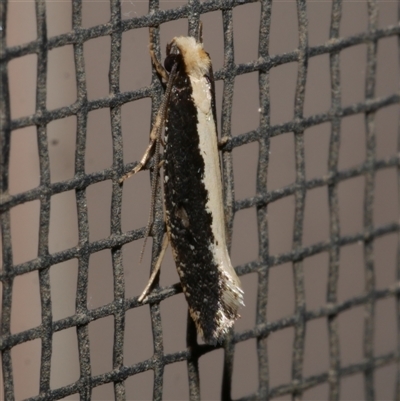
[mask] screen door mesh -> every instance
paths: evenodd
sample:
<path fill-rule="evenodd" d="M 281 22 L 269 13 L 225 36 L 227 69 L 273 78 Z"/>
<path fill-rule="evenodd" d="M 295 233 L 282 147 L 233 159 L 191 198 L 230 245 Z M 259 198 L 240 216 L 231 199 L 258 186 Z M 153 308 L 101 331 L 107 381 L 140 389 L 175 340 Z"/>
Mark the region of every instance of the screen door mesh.
<path fill-rule="evenodd" d="M 150 96 L 158 105 L 161 98 L 160 83 L 153 74 L 153 85 L 129 92 L 121 92 L 119 86 L 122 34 L 127 31 L 154 26 L 180 19 L 188 19 L 190 35 L 196 35 L 201 15 L 220 10 L 222 16 L 224 40 L 224 67 L 215 72 L 215 79 L 224 81 L 221 136 L 229 138 L 222 150 L 227 226 L 232 236 L 234 213 L 251 207 L 256 211 L 259 242 L 258 259 L 236 267 L 240 277 L 254 272 L 258 277 L 256 322 L 252 329 L 231 333 L 223 345 L 224 359 L 221 399 L 231 399 L 235 345 L 255 338 L 258 363 L 258 389 L 241 400 L 265 400 L 283 395 L 301 398 L 304 391 L 327 382 L 331 401 L 340 399 L 340 382 L 349 375 L 360 373 L 364 378 L 365 400 L 375 400 L 374 376 L 379 367 L 397 364 L 396 384 L 393 388 L 393 398 L 400 399 L 400 335 L 395 349 L 385 354 L 377 354 L 374 349 L 375 312 L 377 300 L 394 298 L 397 306 L 397 325 L 400 325 L 400 256 L 395 280 L 386 288 L 377 290 L 375 274 L 379 267 L 374 262 L 374 240 L 400 231 L 398 220 L 384 225 L 374 225 L 375 176 L 378 170 L 393 168 L 400 180 L 399 148 L 389 157 L 380 160 L 376 155 L 376 114 L 380 109 L 399 104 L 400 98 L 398 86 L 389 97 L 376 96 L 377 49 L 380 39 L 400 36 L 400 24 L 378 28 L 378 1 L 368 0 L 368 27 L 363 33 L 345 37 L 339 35 L 343 3 L 339 0 L 332 0 L 330 40 L 318 46 L 309 46 L 307 5 L 305 0 L 297 0 L 298 28 L 298 47 L 289 53 L 270 55 L 269 48 L 272 3 L 268 0 L 260 0 L 259 40 L 257 60 L 236 65 L 233 55 L 233 12 L 253 0 L 191 0 L 175 9 L 160 10 L 158 1 L 150 0 L 148 15 L 122 20 L 120 0 L 110 0 L 111 16 L 109 22 L 88 28 L 82 28 L 82 2 L 72 0 L 72 32 L 47 38 L 46 0 L 37 0 L 35 4 L 38 39 L 22 45 L 6 47 L 8 1 L 0 2 L 0 33 L 1 75 L 0 98 L 1 157 L 0 161 L 1 189 L 0 217 L 3 265 L 0 274 L 2 290 L 1 333 L 0 342 L 5 401 L 14 400 L 16 392 L 11 353 L 14 346 L 36 339 L 41 339 L 40 385 L 38 393 L 29 400 L 55 400 L 79 393 L 81 400 L 90 400 L 94 387 L 113 382 L 115 399 L 126 400 L 125 379 L 151 369 L 154 373 L 153 399 L 163 400 L 163 378 L 166 365 L 187 361 L 190 400 L 200 399 L 199 358 L 214 351 L 214 347 L 198 343 L 193 323 L 188 322 L 186 350 L 166 354 L 163 349 L 163 334 L 160 316 L 160 304 L 168 298 L 182 292 L 179 284 L 153 290 L 146 302 L 150 308 L 155 353 L 148 360 L 125 366 L 123 355 L 126 311 L 141 306 L 137 297 L 125 298 L 121 246 L 143 238 L 145 228 L 124 232 L 121 228 L 122 187 L 117 180 L 136 163 L 124 164 L 121 124 L 121 106 Z M 8 194 L 10 147 L 13 131 L 29 126 L 36 127 L 40 170 L 40 185 L 30 190 L 13 195 Z M 69 106 L 51 110 L 46 109 L 48 51 L 73 44 L 77 92 L 77 101 Z M 50 176 L 47 124 L 70 116 L 77 116 L 75 163 L 74 179 L 51 183 Z M 38 255 L 36 259 L 17 265 L 13 261 L 10 213 L 12 208 L 32 200 L 40 200 L 40 221 Z M 71 190 L 75 191 L 78 216 L 79 241 L 75 247 L 55 253 L 48 252 L 51 196 Z M 36 111 L 32 115 L 10 119 L 9 61 L 31 54 L 37 55 Z M 113 153 L 112 167 L 89 174 L 85 172 L 85 147 L 88 112 L 103 108 L 110 109 Z M 233 87 L 236 76 L 255 72 L 259 74 L 260 118 L 258 129 L 232 137 L 231 132 Z M 38 271 L 42 320 L 39 326 L 13 334 L 10 329 L 14 278 L 34 271 Z M 51 388 L 50 379 L 53 333 L 76 327 L 78 342 L 80 379 L 60 388 Z M 111 53 L 109 73 L 109 96 L 88 101 L 83 48 L 85 41 L 105 36 L 111 37 Z M 295 61 L 298 66 L 293 120 L 277 125 L 270 124 L 270 73 L 274 68 Z M 75 315 L 59 320 L 53 320 L 50 278 L 50 266 L 72 259 L 78 259 L 78 283 Z M 361 44 L 367 46 L 365 100 L 343 107 L 341 101 L 340 57 L 342 51 Z M 309 59 L 324 54 L 330 56 L 331 106 L 326 112 L 304 117 L 305 92 Z M 267 320 L 267 299 L 270 268 L 290 262 L 293 266 L 295 309 L 294 315 L 274 321 Z M 267 213 L 269 205 L 288 196 L 295 196 L 295 215 L 292 251 L 280 254 L 270 254 Z M 90 255 L 105 249 L 111 250 L 114 281 L 114 301 L 101 307 L 89 310 L 87 295 L 89 277 L 88 270 Z M 341 182 L 359 176 L 365 177 L 363 228 L 360 232 L 343 236 L 339 219 L 338 187 Z M 271 139 L 285 133 L 294 135 L 296 182 L 278 189 L 269 190 L 267 180 Z M 362 244 L 364 257 L 365 290 L 363 294 L 339 303 L 337 294 L 338 290 L 340 252 L 343 245 Z M 89 241 L 87 188 L 106 179 L 112 181 L 111 236 L 100 240 Z M 327 188 L 329 205 L 329 239 L 306 246 L 302 243 L 306 192 L 321 187 Z M 113 370 L 92 376 L 88 328 L 91 321 L 113 315 L 114 324 Z M 255 196 L 238 201 L 234 199 L 233 184 L 232 150 L 254 142 L 259 145 Z M 359 306 L 364 307 L 363 360 L 350 364 L 341 364 L 338 317 L 342 313 Z M 329 370 L 319 374 L 305 377 L 303 368 L 307 323 L 325 317 L 328 326 L 329 348 Z M 365 120 L 366 157 L 363 163 L 344 170 L 338 169 L 342 118 L 361 114 Z M 289 327 L 294 329 L 291 380 L 278 386 L 271 386 L 267 341 L 270 334 Z M 324 123 L 331 125 L 327 175 L 306 180 L 304 130 Z M 323 252 L 329 255 L 328 284 L 325 305 L 315 310 L 306 309 L 303 259 Z M 163 232 L 162 200 L 158 197 L 153 232 L 153 261 L 159 251 Z M 158 35 L 155 50 L 160 51 Z"/>

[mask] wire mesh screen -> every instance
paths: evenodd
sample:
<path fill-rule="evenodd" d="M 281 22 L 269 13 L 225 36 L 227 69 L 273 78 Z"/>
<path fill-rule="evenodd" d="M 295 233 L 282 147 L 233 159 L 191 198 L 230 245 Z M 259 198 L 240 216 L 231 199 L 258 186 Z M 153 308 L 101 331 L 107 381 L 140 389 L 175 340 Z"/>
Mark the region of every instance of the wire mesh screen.
<path fill-rule="evenodd" d="M 311 399 L 400 399 L 400 319 L 398 191 L 399 179 L 399 12 L 397 2 L 348 3 L 336 0 L 330 3 L 229 0 L 177 3 L 96 2 L 84 21 L 86 2 L 56 3 L 58 13 L 70 6 L 73 25 L 55 26 L 55 3 L 38 0 L 34 3 L 0 2 L 1 221 L 2 265 L 1 351 L 4 399 L 56 400 L 71 396 L 82 399 L 219 399 L 264 400 L 280 397 Z M 233 263 L 244 285 L 246 306 L 239 321 L 224 343 L 214 347 L 199 342 L 193 324 L 186 316 L 187 309 L 177 277 L 155 287 L 143 306 L 137 299 L 149 273 L 150 261 L 158 256 L 164 227 L 162 200 L 158 196 L 151 246 L 141 267 L 136 267 L 149 207 L 149 175 L 144 173 L 121 186 L 117 180 L 134 166 L 144 150 L 150 129 L 150 107 L 134 109 L 144 98 L 153 103 L 153 118 L 162 97 L 162 87 L 151 66 L 147 48 L 149 26 L 157 26 L 156 49 L 160 57 L 163 47 L 174 35 L 163 35 L 163 27 L 174 21 L 188 23 L 189 35 L 196 35 L 200 19 L 204 22 L 205 47 L 221 43 L 219 51 L 212 52 L 219 104 L 220 136 L 228 139 L 222 150 L 225 208 Z M 28 26 L 18 22 L 30 6 L 36 38 L 23 41 Z M 207 18 L 213 15 L 218 19 L 220 36 L 209 35 Z M 125 51 L 141 47 L 142 54 L 136 53 L 127 73 Z M 34 57 L 36 73 L 31 74 L 18 61 Z M 73 78 L 65 70 L 64 48 L 72 57 Z M 74 95 L 63 104 L 57 103 L 57 94 L 71 90 Z M 169 327 L 181 341 L 171 347 L 166 339 Z M 94 9 L 108 9 L 107 20 L 96 21 Z M 32 229 L 26 220 L 28 204 L 36 217 Z M 29 91 L 23 80 L 33 74 L 36 86 Z M 141 353 L 143 337 L 151 343 L 150 354 Z M 104 143 L 111 151 L 106 154 L 90 148 Z M 109 300 L 97 304 L 94 298 L 109 291 Z M 110 280 L 111 290 L 98 283 L 100 275 Z M 106 354 L 109 363 L 99 370 L 95 365 Z M 255 52 L 246 60 L 238 44 Z M 104 194 L 108 202 L 101 212 L 95 211 Z M 90 75 L 90 67 L 102 74 L 104 81 Z M 132 86 L 123 86 L 121 74 L 126 73 Z M 17 32 L 22 41 L 13 44 L 9 37 Z M 28 158 L 37 158 L 37 171 L 29 165 Z M 276 36 L 286 44 L 282 48 L 273 44 Z M 171 380 L 170 367 L 182 369 Z M 184 381 L 184 395 L 173 390 Z M 36 343 L 37 361 L 28 346 Z M 325 34 L 312 36 L 319 24 Z M 35 109 L 23 108 L 31 97 Z M 258 106 L 246 107 L 253 95 Z M 21 84 L 19 95 L 13 84 L 17 79 Z M 178 322 L 177 314 L 184 314 L 184 326 Z M 91 50 L 90 43 L 107 39 Z M 253 30 L 257 36 L 251 40 L 245 35 Z M 136 358 L 126 357 L 134 346 Z M 307 98 L 310 93 L 315 97 L 313 107 Z M 354 69 L 346 73 L 344 60 Z M 99 61 L 109 56 L 105 69 Z M 135 214 L 132 226 L 124 222 Z M 169 304 L 173 313 L 162 315 Z M 140 59 L 146 60 L 146 67 L 138 67 Z M 151 383 L 147 393 L 140 390 Z"/>

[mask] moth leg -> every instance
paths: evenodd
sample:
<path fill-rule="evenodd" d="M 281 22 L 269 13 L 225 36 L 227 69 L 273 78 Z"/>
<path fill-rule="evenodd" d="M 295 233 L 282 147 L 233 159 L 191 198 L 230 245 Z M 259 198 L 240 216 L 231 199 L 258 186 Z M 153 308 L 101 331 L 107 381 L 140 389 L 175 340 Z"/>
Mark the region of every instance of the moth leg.
<path fill-rule="evenodd" d="M 150 142 L 142 158 L 138 164 L 134 169 L 123 176 L 119 181 L 120 184 L 126 179 L 130 177 L 141 170 L 145 165 L 151 156 L 152 149 L 156 141 L 160 141 L 164 147 L 165 144 L 161 136 L 161 132 L 165 111 L 165 105 L 160 108 L 157 114 L 155 123 L 150 134 Z M 154 47 L 154 28 L 150 27 L 150 42 L 149 47 L 150 53 L 152 60 L 157 72 L 164 80 L 168 82 L 169 76 L 167 72 L 157 58 L 155 54 Z"/>
<path fill-rule="evenodd" d="M 158 74 L 167 82 L 169 78 L 167 71 L 165 69 L 157 58 L 157 57 L 154 50 L 154 28 L 150 26 L 150 40 L 149 49 L 153 64 Z"/>
<path fill-rule="evenodd" d="M 146 164 L 151 157 L 152 149 L 155 144 L 157 140 L 161 140 L 161 130 L 163 122 L 163 112 L 160 107 L 160 109 L 157 114 L 155 123 L 154 124 L 152 130 L 150 134 L 150 142 L 142 158 L 138 164 L 131 171 L 127 173 L 122 177 L 120 178 L 119 183 L 122 183 L 126 179 L 130 177 L 141 170 Z"/>
<path fill-rule="evenodd" d="M 127 173 L 118 180 L 120 184 L 124 181 L 129 178 L 133 175 L 140 171 L 147 162 L 150 157 L 150 154 L 154 145 L 154 141 L 151 141 L 148 146 L 141 160 L 131 171 Z"/>
<path fill-rule="evenodd" d="M 144 300 L 148 293 L 152 284 L 153 284 L 155 278 L 157 274 L 160 269 L 163 258 L 168 247 L 169 242 L 169 238 L 167 233 L 165 233 L 163 239 L 162 248 L 155 265 L 153 271 L 145 288 L 137 301 L 141 302 Z"/>
<path fill-rule="evenodd" d="M 218 143 L 218 148 L 221 149 L 224 147 L 229 140 L 229 137 L 227 136 L 223 136 L 225 137 L 222 137 Z"/>

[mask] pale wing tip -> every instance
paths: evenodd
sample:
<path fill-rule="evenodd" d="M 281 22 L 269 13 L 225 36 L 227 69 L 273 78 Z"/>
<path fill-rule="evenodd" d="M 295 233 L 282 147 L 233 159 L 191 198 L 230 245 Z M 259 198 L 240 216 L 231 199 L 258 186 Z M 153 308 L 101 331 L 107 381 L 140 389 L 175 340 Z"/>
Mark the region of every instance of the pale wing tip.
<path fill-rule="evenodd" d="M 244 306 L 243 297 L 243 291 L 240 287 L 234 286 L 231 282 L 231 286 L 225 286 L 219 302 L 219 307 L 213 319 L 214 323 L 213 322 L 214 329 L 211 331 L 203 330 L 202 324 L 205 324 L 201 320 L 196 312 L 190 309 L 190 313 L 196 325 L 198 333 L 207 344 L 214 345 L 221 344 L 233 326 L 235 322 L 240 316 L 238 312 L 240 307 Z"/>
<path fill-rule="evenodd" d="M 211 344 L 221 343 L 230 330 L 233 326 L 235 322 L 240 316 L 238 312 L 240 307 L 244 306 L 243 295 L 243 290 L 238 286 L 234 284 L 229 280 L 223 292 L 221 302 L 221 306 L 217 313 L 216 319 L 218 323 L 216 328 L 212 336 L 211 341 L 205 341 Z"/>

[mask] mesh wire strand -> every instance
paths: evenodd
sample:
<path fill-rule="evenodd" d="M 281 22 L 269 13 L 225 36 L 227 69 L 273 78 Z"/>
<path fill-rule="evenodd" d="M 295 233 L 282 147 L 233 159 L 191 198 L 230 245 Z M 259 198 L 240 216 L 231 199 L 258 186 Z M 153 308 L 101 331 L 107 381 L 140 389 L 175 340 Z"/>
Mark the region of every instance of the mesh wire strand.
<path fill-rule="evenodd" d="M 122 33 L 132 29 L 153 26 L 182 18 L 188 18 L 190 35 L 196 34 L 201 14 L 221 10 L 223 18 L 225 66 L 215 74 L 216 80 L 224 80 L 221 135 L 230 138 L 223 150 L 225 205 L 229 233 L 231 237 L 235 211 L 256 207 L 259 239 L 259 259 L 237 267 L 239 275 L 257 272 L 258 282 L 256 325 L 253 329 L 232 334 L 225 345 L 222 399 L 231 400 L 234 345 L 249 339 L 256 339 L 258 362 L 258 388 L 256 393 L 245 396 L 242 400 L 267 399 L 287 394 L 300 397 L 303 391 L 322 383 L 328 383 L 330 400 L 338 400 L 341 377 L 361 372 L 364 376 L 366 400 L 374 400 L 374 371 L 385 364 L 397 363 L 397 386 L 393 397 L 400 400 L 400 329 L 396 351 L 376 356 L 373 347 L 374 315 L 375 305 L 378 300 L 390 297 L 397 299 L 397 323 L 400 328 L 400 286 L 395 282 L 388 288 L 380 290 L 375 289 L 374 240 L 391 233 L 399 233 L 399 222 L 378 226 L 373 225 L 374 177 L 377 171 L 396 167 L 400 184 L 400 158 L 398 154 L 382 160 L 376 158 L 375 115 L 377 110 L 400 103 L 399 92 L 380 98 L 375 96 L 377 52 L 377 44 L 380 39 L 400 34 L 400 25 L 377 28 L 377 0 L 368 0 L 368 27 L 366 32 L 348 37 L 339 37 L 342 6 L 341 0 L 333 0 L 329 41 L 323 45 L 308 47 L 306 0 L 297 0 L 299 35 L 298 48 L 290 53 L 269 55 L 269 35 L 271 20 L 271 2 L 262 0 L 259 39 L 259 59 L 239 65 L 234 63 L 232 10 L 252 0 L 189 1 L 187 5 L 161 12 L 157 0 L 150 0 L 149 7 L 150 13 L 142 17 L 121 21 L 121 3 L 117 0 L 111 0 L 111 18 L 108 23 L 86 29 L 82 28 L 82 2 L 72 0 L 73 29 L 69 33 L 50 38 L 46 36 L 46 0 L 36 0 L 37 39 L 21 46 L 6 47 L 7 2 L 0 2 L 1 29 L 0 34 L 1 79 L 0 94 L 1 150 L 0 176 L 1 190 L 0 219 L 3 251 L 3 268 L 0 273 L 3 289 L 0 344 L 4 384 L 4 400 L 11 401 L 15 394 L 10 350 L 17 345 L 35 339 L 41 339 L 40 393 L 29 400 L 53 400 L 79 393 L 82 400 L 89 400 L 94 387 L 113 382 L 115 398 L 120 401 L 126 399 L 124 380 L 133 375 L 149 370 L 154 370 L 153 398 L 160 401 L 163 396 L 163 374 L 165 365 L 187 360 L 190 400 L 200 400 L 198 360 L 201 356 L 213 350 L 211 346 L 197 344 L 195 329 L 189 319 L 187 335 L 188 349 L 164 355 L 159 303 L 182 290 L 179 284 L 156 290 L 149 297 L 155 354 L 148 360 L 129 366 L 124 365 L 123 356 L 125 312 L 140 305 L 137 298 L 125 298 L 122 262 L 122 246 L 143 237 L 145 228 L 122 233 L 121 222 L 122 189 L 118 182 L 119 177 L 135 165 L 123 165 L 121 122 L 121 106 L 126 103 L 151 96 L 157 105 L 161 95 L 156 79 L 151 86 L 136 91 L 120 92 L 119 85 Z M 12 130 L 34 125 L 37 129 L 40 166 L 40 185 L 34 189 L 11 196 L 8 192 L 10 141 Z M 48 50 L 73 44 L 77 87 L 77 101 L 70 106 L 52 110 L 46 110 L 46 82 Z M 72 115 L 77 117 L 77 140 L 74 179 L 51 184 L 46 126 L 51 122 Z M 11 120 L 8 86 L 8 61 L 30 54 L 38 54 L 36 110 L 33 115 Z M 38 258 L 25 263 L 14 265 L 11 250 L 10 209 L 31 200 L 40 200 L 40 225 Z M 50 255 L 48 247 L 50 203 L 52 195 L 75 189 L 78 215 L 79 241 L 76 247 Z M 15 334 L 10 333 L 12 286 L 14 277 L 37 270 L 39 274 L 42 321 L 40 326 Z M 85 174 L 85 147 L 88 112 L 102 108 L 110 108 L 113 146 L 113 163 L 111 168 L 89 174 Z M 259 72 L 260 122 L 257 130 L 230 137 L 234 80 L 238 75 Z M 64 388 L 50 389 L 50 368 L 53 333 L 76 326 L 78 339 L 80 379 Z M 288 123 L 270 126 L 269 72 L 271 68 L 294 61 L 298 63 L 294 118 Z M 83 52 L 83 44 L 90 39 L 111 35 L 111 57 L 109 77 L 110 95 L 101 99 L 88 101 Z M 74 258 L 79 260 L 76 314 L 53 322 L 51 307 L 49 270 L 52 265 Z M 342 108 L 339 58 L 342 50 L 362 43 L 367 45 L 367 65 L 365 101 Z M 308 58 L 329 53 L 331 84 L 331 108 L 327 112 L 307 117 L 303 115 Z M 287 262 L 293 263 L 295 299 L 295 312 L 292 316 L 272 322 L 267 320 L 268 269 Z M 343 237 L 340 232 L 338 201 L 339 182 L 363 175 L 366 179 L 363 232 Z M 339 253 L 342 245 L 363 242 L 366 293 L 340 303 L 337 298 Z M 295 139 L 296 179 L 294 184 L 268 192 L 267 184 L 270 138 L 292 131 Z M 292 251 L 277 255 L 269 255 L 267 210 L 268 204 L 291 195 L 295 196 L 295 219 Z M 87 309 L 87 298 L 89 255 L 104 249 L 111 249 L 114 280 L 114 301 L 99 308 Z M 363 345 L 364 358 L 361 362 L 345 366 L 341 365 L 338 326 L 338 314 L 356 306 L 365 306 L 365 322 Z M 86 197 L 86 187 L 105 180 L 112 180 L 111 235 L 107 238 L 90 243 Z M 253 142 L 259 143 L 257 196 L 238 201 L 233 196 L 232 148 Z M 306 191 L 320 187 L 328 187 L 330 232 L 328 240 L 307 246 L 302 243 Z M 292 381 L 271 389 L 269 382 L 267 339 L 269 333 L 293 326 L 295 335 L 292 353 Z M 342 118 L 361 113 L 365 115 L 367 155 L 364 163 L 346 170 L 337 169 Z M 96 376 L 91 376 L 88 323 L 110 315 L 114 316 L 113 370 Z M 306 323 L 322 317 L 327 319 L 329 340 L 329 371 L 304 378 L 303 373 Z M 328 175 L 307 181 L 305 177 L 304 130 L 325 122 L 331 122 Z M 306 310 L 303 259 L 322 252 L 329 253 L 329 272 L 326 305 L 316 310 Z M 153 260 L 159 252 L 163 230 L 162 201 L 158 196 L 154 228 Z M 400 279 L 400 241 L 398 250 L 397 279 Z"/>

